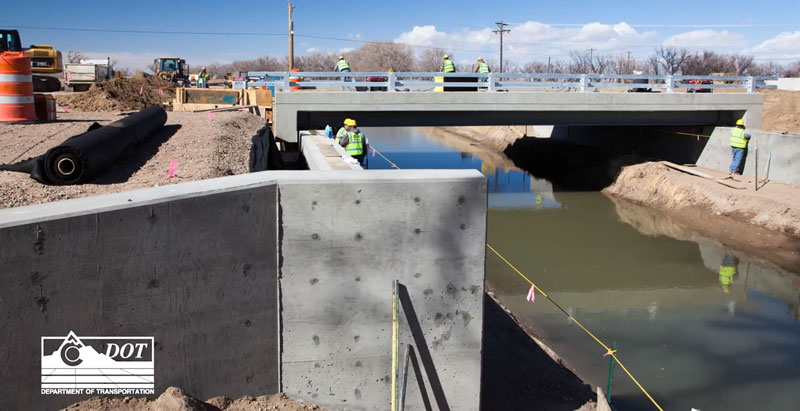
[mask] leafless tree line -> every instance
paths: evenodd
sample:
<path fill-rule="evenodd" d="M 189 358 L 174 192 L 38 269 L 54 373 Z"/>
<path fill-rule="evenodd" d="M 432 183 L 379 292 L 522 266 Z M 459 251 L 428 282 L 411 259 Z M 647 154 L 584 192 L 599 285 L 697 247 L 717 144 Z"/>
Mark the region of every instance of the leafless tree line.
<path fill-rule="evenodd" d="M 645 74 L 698 75 L 722 74 L 729 75 L 774 75 L 790 77 L 800 77 L 800 61 L 784 65 L 773 62 L 758 63 L 751 55 L 717 53 L 713 51 L 691 52 L 684 48 L 664 46 L 655 49 L 647 58 L 636 58 L 628 54 L 617 55 L 592 51 L 571 51 L 567 60 L 534 61 L 521 64 L 505 58 L 503 63 L 505 72 L 629 74 L 640 71 Z M 371 42 L 364 44 L 361 48 L 343 53 L 354 71 L 371 72 L 384 72 L 391 69 L 397 72 L 434 72 L 439 70 L 443 55 L 448 54 L 453 61 L 456 57 L 445 49 L 428 48 L 416 53 L 411 46 L 390 42 Z M 218 78 L 228 73 L 237 73 L 241 71 L 285 71 L 288 66 L 287 57 L 264 56 L 256 59 L 239 61 L 225 64 L 214 63 L 206 65 L 208 72 Z M 314 53 L 295 57 L 294 66 L 303 71 L 332 71 L 338 59 L 338 54 Z M 457 64 L 458 72 L 473 72 L 473 63 Z M 484 58 L 491 68 L 497 68 L 497 61 L 491 58 Z"/>

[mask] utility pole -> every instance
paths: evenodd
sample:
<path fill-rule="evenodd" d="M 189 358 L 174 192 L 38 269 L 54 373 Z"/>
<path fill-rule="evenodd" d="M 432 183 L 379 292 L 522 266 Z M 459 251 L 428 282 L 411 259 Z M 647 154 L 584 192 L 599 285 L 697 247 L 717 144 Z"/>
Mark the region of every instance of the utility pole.
<path fill-rule="evenodd" d="M 551 58 L 552 57 L 548 56 L 547 73 L 550 73 L 551 65 Z"/>
<path fill-rule="evenodd" d="M 289 34 L 288 45 L 288 68 L 290 72 L 293 68 L 293 56 L 294 52 L 293 41 L 293 25 L 292 12 L 295 7 L 291 2 L 288 2 L 288 30 Z"/>
<path fill-rule="evenodd" d="M 589 61 L 590 67 L 592 71 L 593 72 L 594 72 L 593 61 L 593 51 L 597 49 L 591 48 L 587 50 L 590 51 L 590 57 Z"/>
<path fill-rule="evenodd" d="M 501 21 L 496 23 L 499 29 L 497 30 L 493 30 L 494 33 L 500 35 L 500 68 L 499 72 L 502 73 L 503 71 L 503 34 L 510 32 L 510 29 L 504 29 L 504 27 L 510 25 Z"/>

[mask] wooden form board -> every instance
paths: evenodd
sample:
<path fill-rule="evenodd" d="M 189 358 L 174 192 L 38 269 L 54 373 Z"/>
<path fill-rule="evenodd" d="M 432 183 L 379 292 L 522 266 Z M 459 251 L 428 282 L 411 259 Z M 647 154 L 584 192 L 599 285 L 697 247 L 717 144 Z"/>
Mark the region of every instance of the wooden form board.
<path fill-rule="evenodd" d="M 176 88 L 176 96 L 173 105 L 173 111 L 191 111 L 204 110 L 237 106 L 256 106 L 248 109 L 258 115 L 271 121 L 271 113 L 273 105 L 273 99 L 271 91 L 267 90 L 253 89 L 224 89 Z"/>

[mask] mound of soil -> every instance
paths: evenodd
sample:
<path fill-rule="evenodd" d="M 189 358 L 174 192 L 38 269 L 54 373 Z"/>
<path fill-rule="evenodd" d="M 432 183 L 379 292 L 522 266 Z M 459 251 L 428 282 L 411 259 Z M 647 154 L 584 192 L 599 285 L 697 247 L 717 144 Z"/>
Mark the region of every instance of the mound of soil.
<path fill-rule="evenodd" d="M 669 211 L 682 211 L 675 215 L 679 218 L 685 214 L 684 210 L 697 209 L 704 209 L 713 216 L 721 216 L 756 226 L 795 238 L 800 238 L 800 209 L 796 208 L 800 201 L 800 187 L 785 184 L 770 182 L 755 192 L 752 182 L 746 185 L 747 177 L 738 176 L 745 189 L 737 190 L 721 185 L 714 181 L 698 177 L 669 168 L 662 164 L 649 162 L 625 167 L 612 185 L 603 190 L 604 193 L 639 204 Z M 718 178 L 726 177 L 725 173 L 698 167 L 698 170 Z"/>
<path fill-rule="evenodd" d="M 763 90 L 764 100 L 762 123 L 762 129 L 767 131 L 786 132 L 793 134 L 800 134 L 800 107 L 800 91 L 772 90 Z"/>
<path fill-rule="evenodd" d="M 118 398 L 95 397 L 72 405 L 64 409 L 70 411 L 99 411 L 112 410 L 145 411 L 250 411 L 273 410 L 294 411 L 323 410 L 320 406 L 299 402 L 288 398 L 283 394 L 278 394 L 253 397 L 247 396 L 234 400 L 224 397 L 215 397 L 205 402 L 185 394 L 180 388 L 170 387 L 154 401 L 143 398 L 126 397 Z"/>
<path fill-rule="evenodd" d="M 87 92 L 57 95 L 56 98 L 59 105 L 68 107 L 75 110 L 96 112 L 101 111 L 119 111 L 140 110 L 155 105 L 161 105 L 168 109 L 165 103 L 175 98 L 175 86 L 171 83 L 148 74 L 140 72 L 128 78 L 116 78 L 93 84 Z"/>

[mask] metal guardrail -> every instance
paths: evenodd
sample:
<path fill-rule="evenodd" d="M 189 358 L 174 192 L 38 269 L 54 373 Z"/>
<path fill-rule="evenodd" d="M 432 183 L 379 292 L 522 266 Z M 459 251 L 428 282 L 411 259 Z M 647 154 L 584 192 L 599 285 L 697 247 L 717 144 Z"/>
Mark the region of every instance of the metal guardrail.
<path fill-rule="evenodd" d="M 429 91 L 438 88 L 470 88 L 493 92 L 498 91 L 524 91 L 534 89 L 554 89 L 560 91 L 592 92 L 600 88 L 621 88 L 655 90 L 662 90 L 667 93 L 673 93 L 678 89 L 701 90 L 726 89 L 742 89 L 749 93 L 753 93 L 760 89 L 776 89 L 776 85 L 766 85 L 765 80 L 777 80 L 777 76 L 723 76 L 579 74 L 531 73 L 449 73 L 425 72 L 247 72 L 246 81 L 239 83 L 246 87 L 274 87 L 275 91 L 291 92 L 293 87 L 333 90 L 384 91 L 392 92 L 411 91 Z M 447 81 L 446 78 L 471 79 L 466 81 Z M 445 81 L 437 81 L 438 77 Z M 702 81 L 710 82 L 703 85 Z"/>

